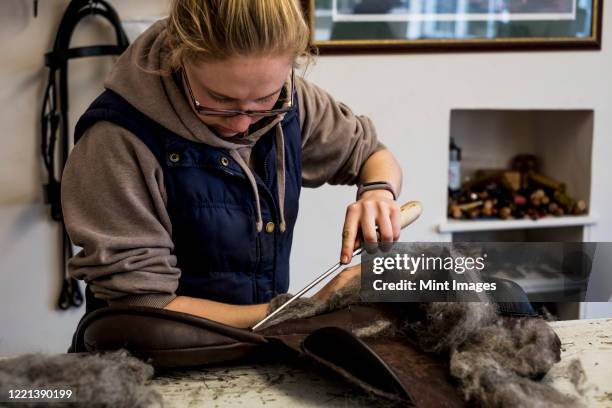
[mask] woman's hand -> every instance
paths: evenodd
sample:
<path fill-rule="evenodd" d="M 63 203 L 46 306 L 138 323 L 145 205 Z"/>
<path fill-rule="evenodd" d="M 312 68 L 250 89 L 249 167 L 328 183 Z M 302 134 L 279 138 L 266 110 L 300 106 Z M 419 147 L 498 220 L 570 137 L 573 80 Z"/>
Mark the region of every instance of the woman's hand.
<path fill-rule="evenodd" d="M 362 265 L 359 264 L 346 268 L 338 274 L 331 280 L 321 289 L 314 295 L 311 297 L 317 300 L 327 300 L 332 295 L 339 290 L 345 286 L 354 279 L 360 279 L 361 271 L 361 266 Z"/>
<path fill-rule="evenodd" d="M 349 205 L 347 209 L 342 237 L 342 247 L 340 259 L 341 263 L 346 264 L 351 262 L 353 250 L 358 246 L 360 237 L 367 243 L 386 242 L 394 242 L 399 239 L 401 230 L 400 217 L 400 208 L 397 202 L 393 198 L 392 193 L 386 190 L 371 190 L 363 193 L 359 200 Z"/>

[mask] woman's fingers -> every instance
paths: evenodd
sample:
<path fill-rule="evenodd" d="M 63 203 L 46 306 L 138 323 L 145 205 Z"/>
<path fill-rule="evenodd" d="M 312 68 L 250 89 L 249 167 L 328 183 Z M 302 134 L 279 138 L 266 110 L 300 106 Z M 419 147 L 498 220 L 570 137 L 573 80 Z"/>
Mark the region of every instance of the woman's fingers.
<path fill-rule="evenodd" d="M 345 219 L 342 236 L 341 263 L 346 264 L 350 263 L 352 259 L 352 254 L 358 240 L 358 232 L 361 213 L 361 209 L 359 203 L 353 203 L 348 206 Z"/>
<path fill-rule="evenodd" d="M 399 206 L 395 201 L 390 208 L 390 219 L 392 227 L 393 241 L 399 240 L 401 233 L 401 211 Z"/>
<path fill-rule="evenodd" d="M 366 243 L 371 244 L 375 244 L 378 242 L 390 243 L 399 240 L 401 230 L 400 217 L 400 208 L 396 202 L 383 195 L 378 197 L 373 193 L 367 198 L 363 198 L 347 207 L 346 216 L 343 231 L 342 247 L 340 261 L 344 264 L 350 263 L 352 259 L 352 254 L 360 238 Z"/>
<path fill-rule="evenodd" d="M 376 223 L 378 215 L 378 209 L 376 203 L 372 202 L 364 202 L 362 205 L 362 215 L 360 221 L 361 232 L 364 242 L 369 243 L 376 243 L 378 239 L 376 227 Z"/>
<path fill-rule="evenodd" d="M 376 222 L 378 226 L 379 237 L 379 241 L 387 243 L 394 241 L 394 235 L 392 223 L 390 216 L 390 211 L 387 206 L 383 206 L 383 207 L 379 209 L 378 215 L 376 219 Z"/>

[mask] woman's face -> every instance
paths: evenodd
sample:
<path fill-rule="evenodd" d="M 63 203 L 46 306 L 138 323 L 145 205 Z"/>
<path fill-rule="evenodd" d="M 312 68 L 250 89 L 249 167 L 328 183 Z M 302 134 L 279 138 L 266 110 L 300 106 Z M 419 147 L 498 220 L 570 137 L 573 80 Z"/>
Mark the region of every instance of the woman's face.
<path fill-rule="evenodd" d="M 210 61 L 204 61 L 196 63 L 189 63 L 184 66 L 193 95 L 200 105 L 207 108 L 224 109 L 259 110 L 272 109 L 279 97 L 281 91 L 290 74 L 292 66 L 292 58 L 288 56 L 237 56 L 226 60 Z M 259 121 L 262 117 L 251 117 L 244 115 L 240 115 L 232 117 L 222 117 L 206 115 L 197 112 L 193 103 L 190 103 L 194 112 L 204 123 L 215 131 L 219 136 L 228 138 L 247 131 L 250 125 Z"/>

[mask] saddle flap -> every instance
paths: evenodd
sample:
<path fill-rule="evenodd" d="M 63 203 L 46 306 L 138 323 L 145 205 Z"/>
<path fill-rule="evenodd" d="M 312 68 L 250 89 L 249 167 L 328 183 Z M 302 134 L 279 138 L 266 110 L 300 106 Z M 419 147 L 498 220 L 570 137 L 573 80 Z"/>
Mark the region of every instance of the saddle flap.
<path fill-rule="evenodd" d="M 393 335 L 388 330 L 401 324 L 398 320 L 398 309 L 386 304 L 360 304 L 306 318 L 290 320 L 265 328 L 262 332 L 270 342 L 280 343 L 296 351 L 304 354 L 372 394 L 403 405 L 422 407 L 464 407 L 465 403 L 461 394 L 450 374 L 447 360 L 444 356 L 423 352 L 409 338 Z M 406 313 L 416 316 L 418 309 L 417 304 L 404 304 L 402 309 Z"/>
<path fill-rule="evenodd" d="M 409 405 L 414 405 L 413 399 L 391 368 L 365 343 L 360 339 L 344 329 L 332 326 L 317 330 L 304 339 L 302 343 L 302 348 L 305 354 L 322 364 L 332 369 L 351 381 L 359 385 L 368 391 L 386 398 Z"/>

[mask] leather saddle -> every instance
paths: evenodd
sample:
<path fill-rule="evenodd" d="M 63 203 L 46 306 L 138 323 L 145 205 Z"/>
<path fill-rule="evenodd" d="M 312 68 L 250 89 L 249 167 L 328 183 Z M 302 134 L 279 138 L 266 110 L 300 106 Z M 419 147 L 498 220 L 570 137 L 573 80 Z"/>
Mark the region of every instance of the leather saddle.
<path fill-rule="evenodd" d="M 403 406 L 434 407 L 465 407 L 466 402 L 456 381 L 450 376 L 448 356 L 439 353 L 423 352 L 415 338 L 401 331 L 402 323 L 406 319 L 424 319 L 421 303 L 357 303 L 310 317 L 282 321 L 257 332 L 233 327 L 191 315 L 167 310 L 143 307 L 105 307 L 85 315 L 79 324 L 69 352 L 97 352 L 125 348 L 135 356 L 148 360 L 154 367 L 189 367 L 233 361 L 258 354 L 289 352 L 312 359 L 335 372 L 374 395 Z M 515 312 L 505 314 L 506 324 L 518 319 L 534 319 L 527 314 Z M 504 315 L 504 306 L 499 311 Z"/>

